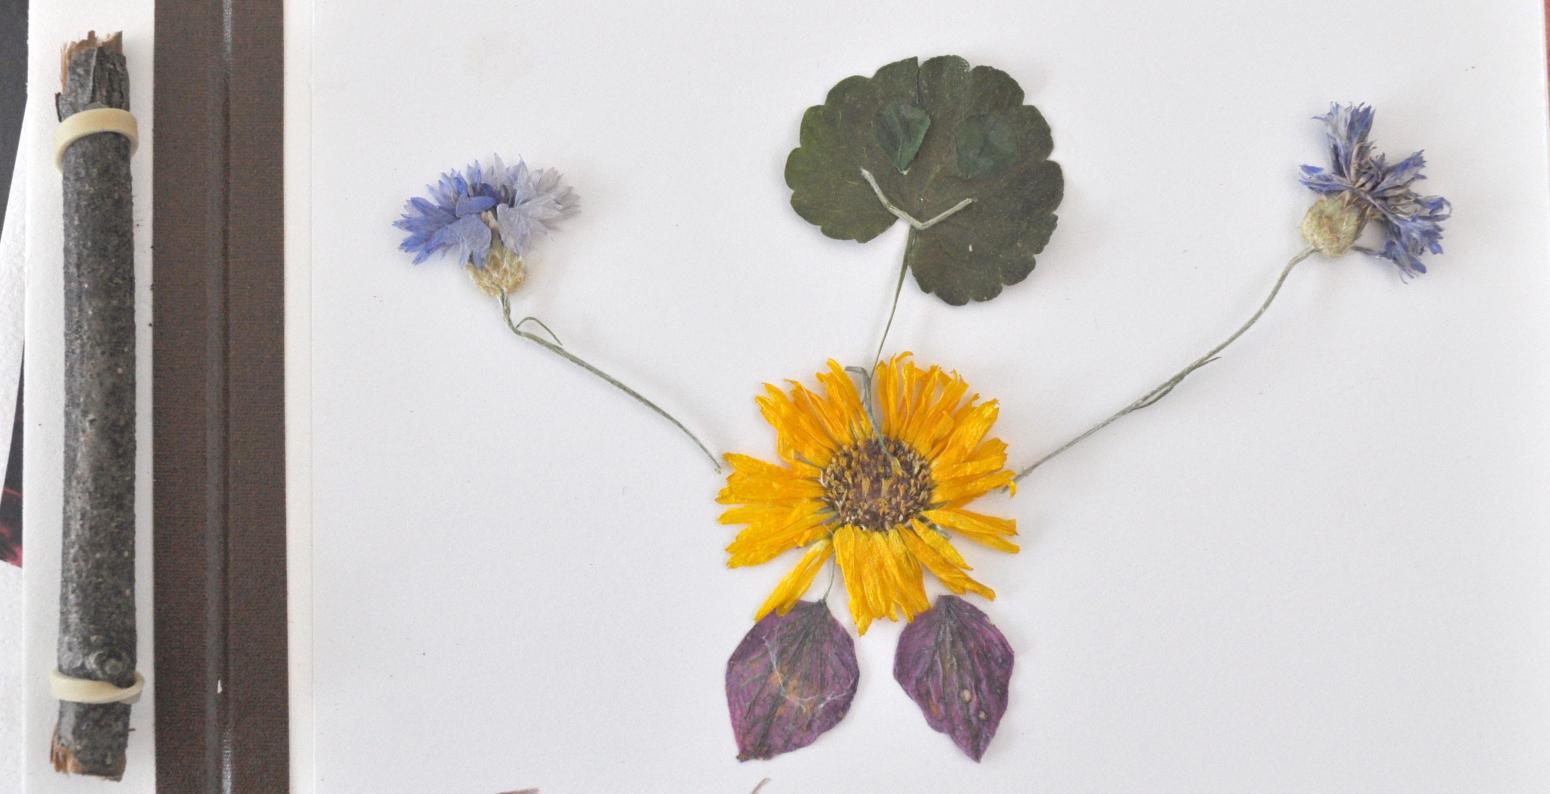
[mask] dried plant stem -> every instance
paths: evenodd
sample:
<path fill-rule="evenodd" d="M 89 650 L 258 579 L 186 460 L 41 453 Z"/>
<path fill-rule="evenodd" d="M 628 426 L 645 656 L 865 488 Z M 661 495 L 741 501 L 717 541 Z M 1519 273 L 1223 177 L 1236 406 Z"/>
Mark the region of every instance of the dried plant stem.
<path fill-rule="evenodd" d="M 535 344 L 594 375 L 639 402 L 667 420 L 692 441 L 712 464 L 717 473 L 721 473 L 721 467 L 715 456 L 699 438 L 674 416 L 621 381 L 567 350 L 556 341 L 552 341 L 522 328 L 523 323 L 530 321 L 537 323 L 547 331 L 548 327 L 535 318 L 525 318 L 521 321 L 513 321 L 509 295 L 503 293 L 498 297 L 506 323 L 513 334 Z"/>
<path fill-rule="evenodd" d="M 875 371 L 881 359 L 888 335 L 895 318 L 902 289 L 908 268 L 908 258 L 906 258 L 900 268 L 887 320 L 872 363 L 871 370 Z"/>
<path fill-rule="evenodd" d="M 67 676 L 128 688 L 136 679 L 138 640 L 135 603 L 136 354 L 133 189 L 128 138 L 116 134 L 93 134 L 71 143 L 61 161 L 63 238 L 62 279 L 64 353 L 63 482 L 57 670 Z M 131 710 L 128 702 L 88 703 L 61 700 L 49 753 L 56 771 L 119 780 L 126 770 Z M 59 121 L 94 108 L 129 109 L 129 70 L 118 33 L 100 41 L 94 33 L 68 46 L 63 55 L 63 84 L 55 99 Z"/>
<path fill-rule="evenodd" d="M 1281 271 L 1270 292 L 1256 312 L 1230 336 L 1166 380 L 1131 403 L 1021 470 L 1014 478 L 1014 482 L 1020 481 L 1041 465 L 1088 438 L 1124 416 L 1152 405 L 1164 398 L 1180 383 L 1192 373 L 1215 360 L 1219 354 L 1240 337 L 1260 319 L 1278 295 L 1287 278 L 1295 267 L 1314 253 L 1314 249 L 1310 248 L 1302 251 L 1289 260 Z"/>
<path fill-rule="evenodd" d="M 896 205 L 887 197 L 873 174 L 864 167 L 859 170 L 883 207 L 910 226 L 912 230 L 907 245 L 906 254 L 900 268 L 887 321 L 876 351 L 871 369 L 875 370 L 881 359 L 887 338 L 896 315 L 898 305 L 909 264 L 909 247 L 915 246 L 916 238 L 914 232 L 926 230 L 947 219 L 974 203 L 973 197 L 963 199 L 945 211 L 926 221 L 920 221 Z"/>
<path fill-rule="evenodd" d="M 953 206 L 941 213 L 926 221 L 919 221 L 907 212 L 894 204 L 887 198 L 873 174 L 867 168 L 860 168 L 861 174 L 871 187 L 882 206 L 898 218 L 904 221 L 917 231 L 925 230 L 945 220 L 974 203 L 973 197 L 963 199 Z"/>

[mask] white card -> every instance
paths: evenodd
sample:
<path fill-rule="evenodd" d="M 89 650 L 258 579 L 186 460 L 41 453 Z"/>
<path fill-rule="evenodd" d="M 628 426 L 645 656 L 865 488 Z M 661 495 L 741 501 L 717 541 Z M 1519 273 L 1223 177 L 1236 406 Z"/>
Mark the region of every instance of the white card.
<path fill-rule="evenodd" d="M 1538 2 L 1046 2 L 526 3 L 296 1 L 288 11 L 288 243 L 295 773 L 298 791 L 750 791 L 767 776 L 765 793 L 889 791 L 1523 791 L 1550 787 L 1550 577 L 1550 360 L 1550 254 L 1543 20 Z M 1142 393 L 1239 326 L 1301 243 L 1296 226 L 1315 196 L 1297 184 L 1298 166 L 1325 157 L 1317 115 L 1333 100 L 1375 104 L 1379 147 L 1397 157 L 1424 146 L 1431 162 L 1424 188 L 1451 198 L 1456 212 L 1430 274 L 1404 284 L 1392 266 L 1360 255 L 1304 263 L 1260 325 L 1158 405 L 1126 418 L 980 507 L 1018 519 L 1023 552 L 964 551 L 1000 598 L 984 607 L 1017 652 L 1010 707 L 984 760 L 976 765 L 930 728 L 891 676 L 898 625 L 884 621 L 856 641 L 862 680 L 848 717 L 810 747 L 767 762 L 738 763 L 722 687 L 727 658 L 795 554 L 754 569 L 727 570 L 711 467 L 673 428 L 582 372 L 509 335 L 496 308 L 447 260 L 412 267 L 390 222 L 440 172 L 494 152 L 564 171 L 584 210 L 543 246 L 516 310 L 541 317 L 573 349 L 660 401 L 717 449 L 773 458 L 773 436 L 752 403 L 761 383 L 810 378 L 830 358 L 865 365 L 881 331 L 905 238 L 898 225 L 866 246 L 827 239 L 792 211 L 781 171 L 804 112 L 842 78 L 906 57 L 953 53 L 1008 71 L 1049 120 L 1067 185 L 1055 235 L 1032 275 L 990 303 L 951 308 L 907 282 L 889 346 L 955 369 L 1003 408 L 996 431 L 1023 465 Z"/>

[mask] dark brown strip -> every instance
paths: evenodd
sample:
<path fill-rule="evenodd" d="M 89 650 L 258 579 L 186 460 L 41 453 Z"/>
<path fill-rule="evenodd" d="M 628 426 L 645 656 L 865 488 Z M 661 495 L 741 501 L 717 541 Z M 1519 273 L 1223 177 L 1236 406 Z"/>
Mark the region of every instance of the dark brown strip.
<path fill-rule="evenodd" d="M 281 0 L 160 0 L 156 3 L 153 340 L 156 741 L 158 792 L 285 791 L 288 787 L 283 370 L 283 228 L 282 167 L 283 49 Z"/>

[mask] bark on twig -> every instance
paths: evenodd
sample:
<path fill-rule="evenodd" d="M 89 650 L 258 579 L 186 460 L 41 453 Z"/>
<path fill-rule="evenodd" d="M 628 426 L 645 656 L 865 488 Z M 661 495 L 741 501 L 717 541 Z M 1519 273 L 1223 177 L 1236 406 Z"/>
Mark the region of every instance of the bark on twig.
<path fill-rule="evenodd" d="M 64 494 L 58 669 L 67 676 L 106 681 L 123 688 L 133 683 L 137 664 L 134 592 L 135 504 L 135 349 L 133 231 L 129 140 L 117 134 L 100 133 L 77 140 L 64 155 L 62 165 L 64 240 L 63 274 L 65 351 Z M 119 779 L 125 770 L 130 706 L 123 703 L 95 705 L 61 702 L 50 756 L 57 771 Z M 127 67 L 118 33 L 102 41 L 94 34 L 65 48 L 62 60 L 62 92 L 55 97 L 59 120 L 92 108 L 129 109 Z"/>

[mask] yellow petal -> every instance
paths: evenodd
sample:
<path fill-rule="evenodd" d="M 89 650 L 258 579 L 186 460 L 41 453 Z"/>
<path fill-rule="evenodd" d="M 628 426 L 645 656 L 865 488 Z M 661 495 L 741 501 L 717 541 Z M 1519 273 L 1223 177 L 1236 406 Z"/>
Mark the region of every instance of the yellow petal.
<path fill-rule="evenodd" d="M 943 441 L 938 453 L 942 457 L 955 461 L 964 459 L 975 450 L 998 417 L 999 407 L 994 400 L 974 406 L 954 422 L 955 426 L 950 434 Z"/>
<path fill-rule="evenodd" d="M 887 546 L 894 580 L 896 584 L 895 599 L 902 609 L 905 620 L 930 608 L 929 601 L 925 593 L 923 573 L 920 560 L 910 550 L 903 537 L 910 529 L 901 527 L 880 534 Z"/>
<path fill-rule="evenodd" d="M 756 621 L 773 611 L 783 615 L 806 593 L 815 577 L 832 554 L 832 545 L 828 539 L 822 539 L 812 545 L 793 569 L 779 582 L 774 590 L 761 606 L 755 616 Z"/>
<path fill-rule="evenodd" d="M 938 504 L 958 507 L 995 489 L 1011 486 L 1015 475 L 1011 470 L 999 470 L 989 474 L 937 483 L 933 493 L 933 501 Z"/>
<path fill-rule="evenodd" d="M 955 508 L 947 508 L 927 511 L 923 514 L 926 519 L 940 526 L 954 531 L 970 539 L 992 548 L 1013 553 L 1018 552 L 1018 547 L 1004 538 L 1017 534 L 1015 520 L 990 516 Z"/>
<path fill-rule="evenodd" d="M 752 524 L 742 530 L 726 548 L 730 556 L 727 563 L 728 567 L 741 567 L 764 563 L 790 549 L 804 546 L 827 533 L 825 515 L 808 514 L 796 516 L 782 524 Z"/>
<path fill-rule="evenodd" d="M 902 538 L 924 567 L 929 570 L 946 586 L 955 593 L 961 594 L 969 590 L 991 600 L 995 598 L 994 591 L 966 574 L 960 562 L 956 562 L 943 552 L 945 548 L 961 562 L 961 558 L 946 539 L 932 529 L 921 527 L 912 527 L 901 531 Z"/>
<path fill-rule="evenodd" d="M 832 537 L 836 562 L 840 569 L 846 586 L 849 610 L 860 634 L 864 634 L 872 619 L 872 612 L 867 603 L 863 588 L 862 564 L 858 556 L 859 536 L 863 531 L 848 525 L 837 528 Z"/>
<path fill-rule="evenodd" d="M 953 566 L 963 570 L 972 570 L 972 568 L 942 532 L 935 529 L 917 520 L 913 522 L 911 528 L 916 536 L 936 553 Z"/>
<path fill-rule="evenodd" d="M 803 460 L 820 467 L 826 465 L 834 443 L 820 426 L 816 418 L 797 406 L 787 394 L 774 386 L 766 383 L 764 395 L 756 399 L 762 415 L 777 432 L 777 449 L 784 460 Z"/>
<path fill-rule="evenodd" d="M 725 525 L 746 525 L 774 523 L 785 523 L 797 516 L 819 512 L 822 503 L 814 501 L 793 503 L 787 502 L 740 504 L 723 512 L 718 518 L 718 522 Z"/>
<path fill-rule="evenodd" d="M 884 591 L 884 581 L 881 568 L 882 561 L 877 553 L 873 532 L 857 529 L 858 583 L 859 589 L 863 592 L 869 615 L 874 618 L 886 616 L 887 612 L 887 601 Z"/>
<path fill-rule="evenodd" d="M 842 417 L 833 412 L 827 401 L 798 382 L 789 381 L 791 399 L 798 409 L 812 420 L 813 425 L 821 430 L 828 445 L 835 448 L 843 446 L 851 442 L 851 434 Z"/>
<path fill-rule="evenodd" d="M 810 499 L 823 496 L 823 489 L 810 467 L 789 467 L 771 463 L 743 455 L 726 455 L 732 470 L 728 475 L 726 486 L 718 493 L 717 502 L 724 504 L 738 504 Z"/>
<path fill-rule="evenodd" d="M 883 433 L 890 437 L 898 437 L 902 421 L 902 415 L 899 402 L 900 384 L 899 370 L 896 364 L 903 356 L 899 356 L 890 361 L 880 364 L 875 375 L 873 385 L 875 397 L 881 412 L 880 420 L 883 426 Z"/>
<path fill-rule="evenodd" d="M 957 463 L 943 465 L 939 459 L 933 467 L 933 478 L 936 482 L 940 483 L 963 478 L 970 478 L 995 472 L 1001 469 L 1005 461 L 1003 455 L 999 457 L 993 456 L 988 456 Z"/>
<path fill-rule="evenodd" d="M 818 380 L 825 390 L 825 397 L 830 409 L 846 429 L 848 442 L 853 442 L 858 438 L 872 434 L 871 421 L 853 380 L 836 361 L 830 360 L 828 364 L 828 371 L 817 375 Z"/>
<path fill-rule="evenodd" d="M 958 405 L 969 387 L 956 373 L 943 373 L 938 371 L 934 379 L 935 395 L 930 398 L 930 404 L 922 406 L 923 419 L 916 432 L 916 443 L 919 448 L 927 451 L 928 456 L 934 457 L 941 454 L 946 440 L 950 437 L 959 423 Z"/>

